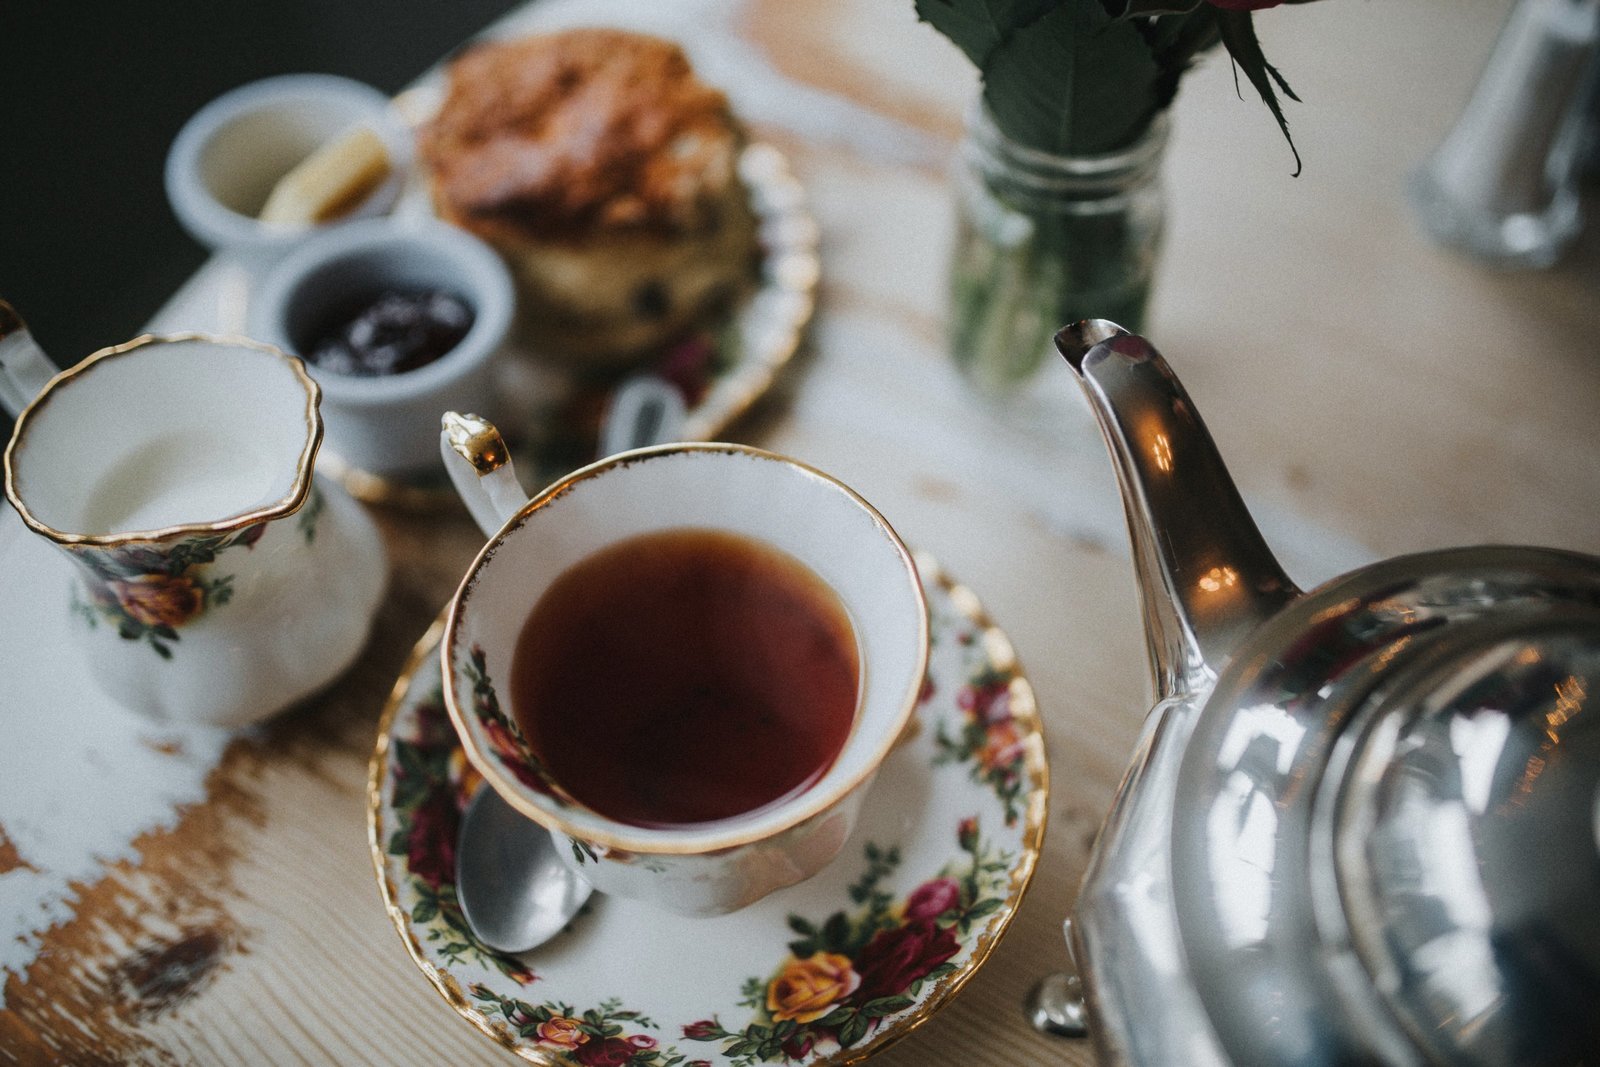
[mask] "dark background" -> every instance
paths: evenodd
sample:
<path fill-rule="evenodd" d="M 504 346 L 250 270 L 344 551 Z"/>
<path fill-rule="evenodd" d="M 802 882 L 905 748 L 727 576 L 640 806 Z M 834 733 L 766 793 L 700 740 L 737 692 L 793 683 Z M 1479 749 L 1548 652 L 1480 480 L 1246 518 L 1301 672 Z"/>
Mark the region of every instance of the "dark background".
<path fill-rule="evenodd" d="M 58 364 L 70 365 L 100 347 L 128 340 L 208 255 L 181 229 L 166 202 L 161 174 L 167 147 L 184 121 L 207 101 L 236 85 L 283 72 L 322 72 L 346 75 L 393 94 L 520 0 L 18 0 L 0 0 L 0 295 L 14 305 Z"/>

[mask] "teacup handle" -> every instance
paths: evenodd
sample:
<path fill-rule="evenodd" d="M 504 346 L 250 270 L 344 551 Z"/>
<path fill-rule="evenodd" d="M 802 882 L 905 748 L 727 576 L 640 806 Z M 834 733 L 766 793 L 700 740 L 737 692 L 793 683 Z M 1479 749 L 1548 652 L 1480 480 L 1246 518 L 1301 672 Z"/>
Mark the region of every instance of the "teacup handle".
<path fill-rule="evenodd" d="M 57 368 L 34 340 L 25 323 L 9 303 L 0 299 L 0 406 L 14 419 L 38 395 L 57 372 Z"/>
<path fill-rule="evenodd" d="M 452 412 L 444 413 L 441 422 L 441 453 L 452 483 L 475 521 L 487 536 L 492 536 L 527 503 L 528 497 L 517 478 L 506 444 L 495 426 L 481 416 Z"/>

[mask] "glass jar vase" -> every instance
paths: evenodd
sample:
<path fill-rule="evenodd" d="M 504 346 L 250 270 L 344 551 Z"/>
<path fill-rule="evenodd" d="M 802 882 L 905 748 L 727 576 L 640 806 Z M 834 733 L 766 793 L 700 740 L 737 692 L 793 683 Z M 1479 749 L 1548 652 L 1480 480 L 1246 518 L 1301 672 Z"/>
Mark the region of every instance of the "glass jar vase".
<path fill-rule="evenodd" d="M 1163 233 L 1165 201 L 1159 175 L 1169 128 L 1165 113 L 1159 114 L 1139 139 L 1122 150 L 1098 155 L 1059 155 L 1034 149 L 1006 137 L 981 102 L 970 114 L 952 177 L 958 222 L 950 270 L 950 347 L 958 369 L 981 393 L 1004 394 L 1026 383 L 1052 350 L 1051 339 L 1060 326 L 1086 318 L 1107 318 L 1137 333 L 1142 328 Z"/>

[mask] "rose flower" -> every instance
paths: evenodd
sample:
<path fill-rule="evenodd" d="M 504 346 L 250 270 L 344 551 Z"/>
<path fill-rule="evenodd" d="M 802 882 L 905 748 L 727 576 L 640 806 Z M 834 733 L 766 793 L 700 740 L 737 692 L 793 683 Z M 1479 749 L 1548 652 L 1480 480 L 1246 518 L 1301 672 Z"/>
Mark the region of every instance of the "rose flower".
<path fill-rule="evenodd" d="M 109 587 L 124 612 L 137 622 L 149 627 L 164 626 L 175 628 L 183 625 L 199 612 L 204 602 L 204 592 L 194 580 L 186 576 L 171 576 L 163 574 L 146 574 L 124 580 L 111 580 Z"/>
<path fill-rule="evenodd" d="M 628 1039 L 618 1036 L 589 1041 L 579 1047 L 575 1054 L 575 1059 L 586 1067 L 623 1067 L 641 1050 Z"/>
<path fill-rule="evenodd" d="M 897 995 L 956 954 L 960 947 L 951 928 L 938 926 L 932 919 L 917 919 L 897 928 L 880 931 L 862 950 L 856 962 L 860 970 L 860 984 L 854 999 L 863 1004 L 882 997 Z"/>
<path fill-rule="evenodd" d="M 933 919 L 956 907 L 960 901 L 960 885 L 954 878 L 946 877 L 929 881 L 917 888 L 908 898 L 904 912 L 906 920 Z"/>
<path fill-rule="evenodd" d="M 841 955 L 818 952 L 802 960 L 791 959 L 768 987 L 767 1007 L 775 1021 L 793 1020 L 799 1023 L 807 1023 L 823 1016 L 858 987 L 861 979 L 852 968 L 849 959 Z"/>
<path fill-rule="evenodd" d="M 540 1041 L 566 1049 L 573 1049 L 590 1040 L 590 1035 L 580 1029 L 581 1023 L 578 1019 L 557 1015 L 538 1025 L 536 1032 Z"/>
<path fill-rule="evenodd" d="M 455 843 L 458 831 L 460 814 L 452 791 L 447 787 L 434 788 L 414 812 L 407 842 L 407 864 L 412 874 L 437 890 L 440 884 L 455 878 Z"/>

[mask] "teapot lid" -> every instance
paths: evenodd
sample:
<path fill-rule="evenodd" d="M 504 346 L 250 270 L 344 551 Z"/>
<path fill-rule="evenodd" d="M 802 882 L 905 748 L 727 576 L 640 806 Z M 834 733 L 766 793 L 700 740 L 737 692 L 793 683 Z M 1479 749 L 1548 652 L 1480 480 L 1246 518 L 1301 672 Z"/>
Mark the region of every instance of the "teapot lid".
<path fill-rule="evenodd" d="M 1536 622 L 1518 613 L 1408 673 L 1395 691 L 1375 700 L 1352 726 L 1347 764 L 1332 789 L 1332 863 L 1350 941 L 1382 1000 L 1430 1062 L 1442 1064 L 1576 1063 L 1600 1046 L 1600 694 L 1600 615 L 1589 608 L 1544 613 Z"/>

